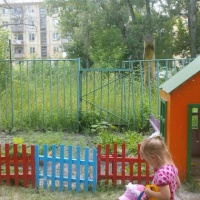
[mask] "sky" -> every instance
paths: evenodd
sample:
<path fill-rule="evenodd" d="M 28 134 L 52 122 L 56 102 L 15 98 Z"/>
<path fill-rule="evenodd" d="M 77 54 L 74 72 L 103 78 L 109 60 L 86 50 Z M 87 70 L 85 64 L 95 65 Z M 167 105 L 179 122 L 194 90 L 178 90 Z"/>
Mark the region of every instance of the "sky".
<path fill-rule="evenodd" d="M 0 0 L 0 4 L 5 4 L 5 6 L 7 1 L 7 4 L 12 3 L 21 3 L 26 2 L 24 3 L 31 2 L 29 3 L 34 2 L 43 2 L 43 0 Z"/>

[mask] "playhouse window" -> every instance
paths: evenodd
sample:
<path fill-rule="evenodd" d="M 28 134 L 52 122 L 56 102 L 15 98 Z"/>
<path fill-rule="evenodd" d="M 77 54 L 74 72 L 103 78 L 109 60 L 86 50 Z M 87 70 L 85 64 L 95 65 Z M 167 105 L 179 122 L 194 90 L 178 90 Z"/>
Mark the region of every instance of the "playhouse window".
<path fill-rule="evenodd" d="M 194 129 L 198 129 L 198 108 L 192 108 L 192 128 Z"/>
<path fill-rule="evenodd" d="M 194 129 L 198 129 L 198 116 L 192 116 L 192 128 Z"/>
<path fill-rule="evenodd" d="M 192 113 L 198 113 L 198 108 L 192 108 Z"/>
<path fill-rule="evenodd" d="M 160 119 L 160 131 L 163 137 L 165 138 L 166 136 L 166 118 L 167 106 L 167 102 L 165 100 L 161 99 L 161 104 Z"/>

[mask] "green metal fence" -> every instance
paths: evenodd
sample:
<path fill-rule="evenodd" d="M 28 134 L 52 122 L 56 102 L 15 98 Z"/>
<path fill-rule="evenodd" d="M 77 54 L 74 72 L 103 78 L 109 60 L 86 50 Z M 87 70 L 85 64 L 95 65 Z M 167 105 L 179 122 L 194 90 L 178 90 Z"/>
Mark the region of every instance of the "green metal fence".
<path fill-rule="evenodd" d="M 123 126 L 130 126 L 134 129 L 141 129 L 148 126 L 148 119 L 150 112 L 159 117 L 160 102 L 159 95 L 159 85 L 185 66 L 193 59 L 181 59 L 177 60 L 173 59 L 148 61 L 124 61 L 120 66 L 113 68 L 94 68 L 86 69 L 80 67 L 80 59 L 69 59 L 65 60 L 57 59 L 48 59 L 46 60 L 6 60 L 0 61 L 0 90 L 1 94 L 0 99 L 0 129 L 27 129 L 40 130 L 44 129 L 67 130 L 81 128 L 89 128 L 91 124 L 96 124 L 101 121 L 106 121 L 112 124 Z M 153 61 L 155 68 L 155 80 L 151 82 L 150 75 L 150 66 Z M 144 67 L 145 63 L 147 67 L 147 85 L 144 81 Z"/>
<path fill-rule="evenodd" d="M 92 124 L 96 124 L 100 121 L 105 121 L 123 128 L 125 126 L 130 126 L 134 129 L 139 131 L 148 129 L 149 123 L 148 119 L 151 112 L 159 119 L 160 107 L 160 96 L 159 85 L 171 77 L 194 59 L 166 59 L 164 60 L 152 60 L 146 61 L 142 60 L 132 61 L 124 61 L 121 66 L 113 68 L 92 68 L 88 69 L 80 68 L 81 78 L 81 101 L 80 105 L 82 114 L 81 123 L 84 127 L 88 127 Z M 155 75 L 154 80 L 151 80 L 151 67 L 152 63 L 155 69 L 154 75 Z M 144 66 L 147 66 L 146 81 L 145 80 Z"/>
<path fill-rule="evenodd" d="M 64 129 L 77 126 L 77 76 L 78 68 L 80 68 L 80 63 L 79 59 L 63 60 L 54 60 L 36 60 L 10 61 L 6 60 L 0 62 L 0 75 L 1 85 L 0 92 L 1 90 L 0 103 L 0 125 L 1 129 L 25 129 L 29 128 L 34 129 Z"/>

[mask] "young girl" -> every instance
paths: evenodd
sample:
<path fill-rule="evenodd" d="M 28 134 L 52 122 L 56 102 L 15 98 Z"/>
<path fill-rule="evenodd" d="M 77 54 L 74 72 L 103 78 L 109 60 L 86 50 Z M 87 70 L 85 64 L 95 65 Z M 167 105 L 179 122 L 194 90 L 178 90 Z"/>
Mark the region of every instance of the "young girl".
<path fill-rule="evenodd" d="M 149 188 L 144 188 L 144 192 L 146 196 L 141 199 L 146 199 L 153 198 L 157 200 L 174 200 L 175 192 L 179 187 L 180 189 L 180 181 L 178 175 L 178 171 L 175 165 L 169 152 L 167 147 L 161 137 L 159 133 L 155 133 L 150 136 L 150 137 L 145 139 L 141 142 L 140 153 L 141 157 L 147 161 L 154 169 L 155 172 L 154 175 L 152 183 L 153 184 L 157 186 L 159 190 L 159 192 L 154 191 Z M 122 200 L 130 200 L 137 199 L 134 195 L 134 193 L 127 189 L 125 193 L 120 197 L 117 199 Z"/>
<path fill-rule="evenodd" d="M 153 191 L 149 188 L 145 188 L 144 192 L 148 198 L 152 197 L 157 199 L 158 200 L 174 200 L 175 192 L 179 187 L 180 189 L 180 181 L 178 175 L 178 171 L 175 165 L 167 147 L 161 137 L 158 133 L 154 134 L 148 138 L 144 139 L 141 144 L 140 150 L 140 154 L 142 158 L 146 160 L 154 169 L 155 171 L 153 179 L 152 184 L 157 185 L 159 189 L 159 192 L 155 192 Z"/>

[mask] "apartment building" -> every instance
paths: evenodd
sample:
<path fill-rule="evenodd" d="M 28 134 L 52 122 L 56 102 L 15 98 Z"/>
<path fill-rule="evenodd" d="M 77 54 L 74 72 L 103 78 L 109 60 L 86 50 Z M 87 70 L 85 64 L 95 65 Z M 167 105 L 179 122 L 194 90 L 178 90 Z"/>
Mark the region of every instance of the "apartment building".
<path fill-rule="evenodd" d="M 0 0 L 0 27 L 4 28 L 8 30 L 10 34 L 12 54 L 12 59 L 19 59 L 42 58 L 62 58 L 65 54 L 62 49 L 62 44 L 68 40 L 62 39 L 60 33 L 58 29 L 58 16 L 48 16 L 42 0 Z"/>

